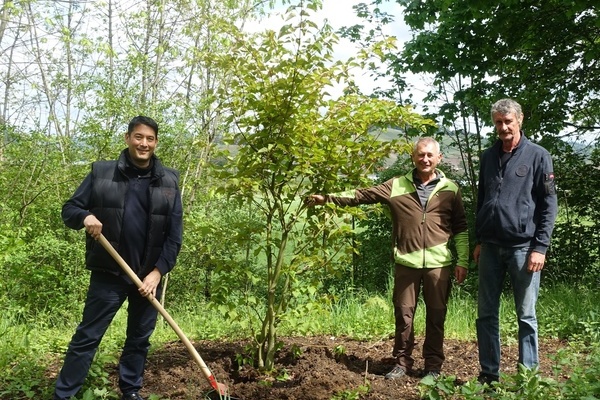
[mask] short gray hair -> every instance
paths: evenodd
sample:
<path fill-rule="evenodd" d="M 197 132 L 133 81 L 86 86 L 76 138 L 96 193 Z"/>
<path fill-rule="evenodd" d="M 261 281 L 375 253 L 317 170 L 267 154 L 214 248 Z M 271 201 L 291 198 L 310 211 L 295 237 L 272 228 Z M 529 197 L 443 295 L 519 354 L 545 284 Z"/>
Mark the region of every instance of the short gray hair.
<path fill-rule="evenodd" d="M 494 118 L 494 114 L 498 113 L 502 115 L 506 115 L 512 113 L 519 118 L 523 116 L 521 105 L 515 101 L 509 98 L 505 98 L 497 101 L 492 105 L 490 114 L 492 119 Z"/>
<path fill-rule="evenodd" d="M 441 153 L 440 145 L 438 141 L 431 137 L 429 137 L 423 136 L 425 137 L 421 137 L 414 143 L 413 150 L 413 154 L 415 154 L 419 145 L 423 143 L 425 144 L 430 143 L 434 144 L 436 149 L 437 153 Z"/>

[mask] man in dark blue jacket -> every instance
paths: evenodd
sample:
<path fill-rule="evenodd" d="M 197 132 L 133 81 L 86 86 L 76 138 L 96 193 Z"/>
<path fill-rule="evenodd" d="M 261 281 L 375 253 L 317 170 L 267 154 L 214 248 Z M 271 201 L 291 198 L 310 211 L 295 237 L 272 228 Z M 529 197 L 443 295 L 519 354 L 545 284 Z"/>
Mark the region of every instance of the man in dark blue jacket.
<path fill-rule="evenodd" d="M 481 155 L 476 220 L 476 234 L 478 243 L 474 251 L 474 259 L 479 265 L 478 317 L 476 322 L 481 372 L 478 381 L 488 384 L 499 380 L 500 356 L 499 315 L 500 298 L 505 277 L 508 273 L 512 285 L 518 322 L 519 357 L 518 362 L 528 368 L 535 368 L 539 364 L 536 307 L 540 282 L 540 272 L 544 265 L 557 212 L 557 202 L 552 161 L 549 152 L 528 140 L 521 130 L 523 115 L 520 104 L 510 99 L 502 99 L 492 105 L 491 114 L 499 140 Z"/>
<path fill-rule="evenodd" d="M 119 384 L 124 400 L 143 400 L 139 393 L 141 387 L 146 358 L 150 344 L 149 339 L 155 327 L 158 312 L 145 297 L 149 296 L 160 297 L 161 277 L 173 268 L 182 243 L 182 211 L 181 196 L 178 185 L 179 175 L 177 171 L 163 166 L 154 153 L 158 138 L 158 124 L 149 117 L 137 116 L 130 121 L 125 139 L 128 148 L 124 149 L 117 160 L 92 163 L 92 169 L 70 199 L 63 205 L 62 216 L 67 227 L 86 230 L 86 267 L 92 271 L 82 319 L 68 347 L 63 366 L 56 382 L 54 399 L 70 399 L 81 389 L 96 351 L 104 334 L 121 305 L 128 299 L 128 310 L 126 338 L 119 364 Z M 139 290 L 112 258 L 96 240 L 100 234 L 104 235 L 143 282 Z"/>

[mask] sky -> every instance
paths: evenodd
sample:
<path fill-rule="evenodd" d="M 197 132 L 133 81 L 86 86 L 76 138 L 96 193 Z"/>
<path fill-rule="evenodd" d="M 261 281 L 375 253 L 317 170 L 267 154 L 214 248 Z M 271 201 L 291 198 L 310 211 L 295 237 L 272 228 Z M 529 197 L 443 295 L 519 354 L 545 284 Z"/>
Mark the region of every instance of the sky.
<path fill-rule="evenodd" d="M 319 18 L 315 22 L 320 26 L 327 20 L 336 30 L 345 26 L 351 26 L 357 24 L 365 24 L 364 20 L 356 16 L 353 6 L 362 3 L 370 4 L 370 0 L 323 0 L 323 9 L 318 13 Z M 381 10 L 395 17 L 395 21 L 385 27 L 384 34 L 396 37 L 398 48 L 402 48 L 403 44 L 411 38 L 411 34 L 402 17 L 402 8 L 394 0 L 389 0 L 380 6 Z M 248 27 L 252 31 L 267 29 L 277 30 L 283 22 L 281 16 L 276 13 L 283 13 L 288 6 L 279 5 L 270 17 Z M 355 55 L 358 50 L 357 46 L 346 39 L 341 38 L 335 49 L 335 58 L 345 60 Z M 370 94 L 376 86 L 381 85 L 381 81 L 376 84 L 366 71 L 356 71 L 354 79 L 364 94 Z M 410 91 L 417 103 L 424 97 L 427 86 L 425 78 L 409 75 Z"/>

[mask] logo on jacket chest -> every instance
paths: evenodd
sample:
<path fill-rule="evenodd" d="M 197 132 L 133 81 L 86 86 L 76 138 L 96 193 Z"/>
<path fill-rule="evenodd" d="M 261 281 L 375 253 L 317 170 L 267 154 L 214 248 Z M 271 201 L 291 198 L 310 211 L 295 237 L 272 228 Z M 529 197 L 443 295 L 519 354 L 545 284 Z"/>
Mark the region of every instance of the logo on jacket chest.
<path fill-rule="evenodd" d="M 516 171 L 516 175 L 520 177 L 523 177 L 527 175 L 529 168 L 527 165 L 521 165 L 517 167 Z"/>

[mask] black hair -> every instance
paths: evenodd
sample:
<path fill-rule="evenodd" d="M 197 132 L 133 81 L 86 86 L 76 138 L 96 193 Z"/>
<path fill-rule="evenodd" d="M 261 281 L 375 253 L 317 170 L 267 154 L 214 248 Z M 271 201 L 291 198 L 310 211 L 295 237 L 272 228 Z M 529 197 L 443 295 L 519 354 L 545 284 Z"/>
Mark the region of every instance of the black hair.
<path fill-rule="evenodd" d="M 156 121 L 149 117 L 140 115 L 135 117 L 129 122 L 128 126 L 127 135 L 131 135 L 135 127 L 139 125 L 145 125 L 153 129 L 157 138 L 159 129 Z"/>

